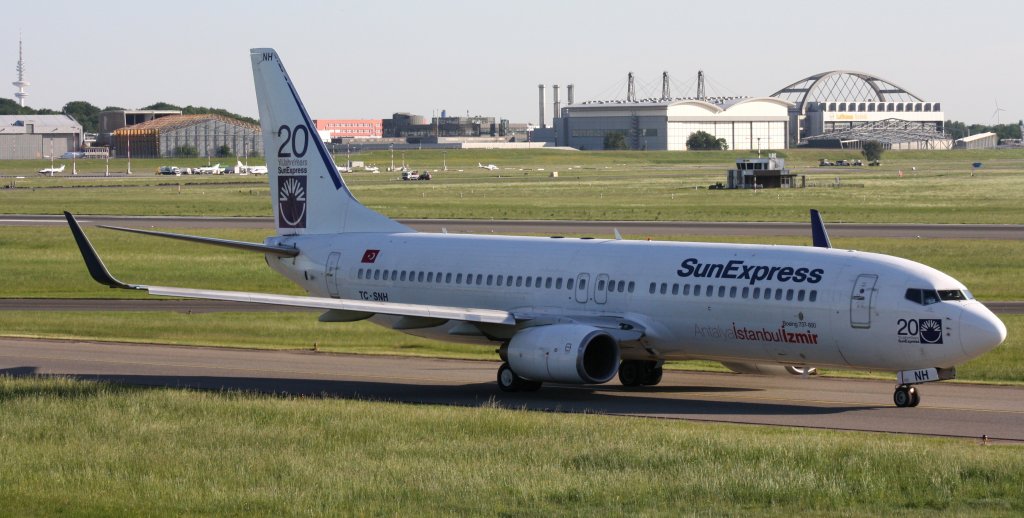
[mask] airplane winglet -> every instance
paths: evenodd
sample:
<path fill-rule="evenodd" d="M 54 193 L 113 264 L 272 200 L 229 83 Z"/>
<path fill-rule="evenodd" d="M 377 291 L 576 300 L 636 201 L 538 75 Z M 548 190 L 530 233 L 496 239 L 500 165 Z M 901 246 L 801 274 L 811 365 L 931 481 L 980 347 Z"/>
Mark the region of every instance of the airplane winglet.
<path fill-rule="evenodd" d="M 819 212 L 815 209 L 810 209 L 812 232 L 812 241 L 814 247 L 828 248 L 832 248 L 829 238 L 822 219 Z"/>
<path fill-rule="evenodd" d="M 127 284 L 120 281 L 113 277 L 107 269 L 75 218 L 70 212 L 65 211 L 64 214 L 69 224 L 70 228 L 92 278 L 97 282 L 112 288 L 129 289 L 146 289 L 145 286 Z"/>

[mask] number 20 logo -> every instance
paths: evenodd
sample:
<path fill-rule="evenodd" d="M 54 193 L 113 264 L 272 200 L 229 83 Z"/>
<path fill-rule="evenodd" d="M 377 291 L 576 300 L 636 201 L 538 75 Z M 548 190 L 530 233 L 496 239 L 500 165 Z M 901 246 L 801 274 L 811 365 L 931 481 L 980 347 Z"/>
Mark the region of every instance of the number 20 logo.
<path fill-rule="evenodd" d="M 308 149 L 309 141 L 309 131 L 305 125 L 297 125 L 293 128 L 286 125 L 281 125 L 276 133 L 279 138 L 283 136 L 283 140 L 278 150 L 277 156 L 284 158 L 297 157 L 301 158 L 305 155 Z"/>

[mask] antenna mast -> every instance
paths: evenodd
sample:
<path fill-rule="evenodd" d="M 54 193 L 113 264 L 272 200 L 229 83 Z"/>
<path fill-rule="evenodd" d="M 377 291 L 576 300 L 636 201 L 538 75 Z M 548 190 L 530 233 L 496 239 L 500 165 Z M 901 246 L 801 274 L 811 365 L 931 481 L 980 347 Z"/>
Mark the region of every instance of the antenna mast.
<path fill-rule="evenodd" d="M 627 95 L 626 102 L 636 102 L 636 96 L 634 74 L 629 71 L 627 81 Z"/>
<path fill-rule="evenodd" d="M 662 100 L 667 100 L 671 99 L 671 92 L 670 87 L 669 74 L 667 71 L 663 71 L 662 80 L 662 94 L 661 96 Z"/>
<path fill-rule="evenodd" d="M 697 97 L 700 101 L 706 99 L 705 84 L 705 80 L 703 71 L 699 69 L 697 79 Z"/>
<path fill-rule="evenodd" d="M 20 106 L 25 107 L 25 98 L 29 95 L 24 89 L 31 84 L 27 81 L 26 81 L 24 76 L 26 69 L 23 57 L 21 36 L 19 33 L 19 58 L 16 69 L 18 74 L 18 80 L 11 84 L 19 89 L 14 95 L 18 100 Z"/>

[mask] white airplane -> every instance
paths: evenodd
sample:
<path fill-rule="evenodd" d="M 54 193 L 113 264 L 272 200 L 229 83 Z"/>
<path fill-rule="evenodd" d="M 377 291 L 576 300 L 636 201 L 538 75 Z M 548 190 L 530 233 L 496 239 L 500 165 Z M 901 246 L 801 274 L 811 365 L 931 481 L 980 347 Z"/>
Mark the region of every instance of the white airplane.
<path fill-rule="evenodd" d="M 658 385 L 665 360 L 717 360 L 739 371 L 805 372 L 813 366 L 897 371 L 894 403 L 902 408 L 919 404 L 917 384 L 955 378 L 955 366 L 994 348 L 1006 338 L 1006 326 L 954 278 L 922 264 L 882 254 L 832 249 L 817 211 L 811 211 L 813 247 L 645 241 L 419 233 L 359 203 L 345 185 L 274 49 L 253 49 L 251 57 L 267 158 L 277 233 L 258 243 L 112 227 L 108 228 L 262 252 L 269 266 L 308 291 L 308 297 L 127 284 L 112 277 L 71 214 L 65 213 L 92 277 L 106 286 L 147 291 L 154 295 L 321 308 L 321 322 L 347 322 L 369 319 L 377 324 L 419 336 L 497 346 L 503 362 L 496 377 L 502 391 L 534 391 L 544 383 L 599 384 L 617 377 L 625 386 Z"/>
<path fill-rule="evenodd" d="M 193 170 L 194 174 L 216 174 L 218 175 L 223 173 L 226 170 L 220 166 L 220 162 L 211 166 L 194 168 Z"/>
<path fill-rule="evenodd" d="M 267 166 L 248 166 L 244 165 L 241 161 L 237 161 L 234 171 L 238 174 L 245 175 L 249 174 L 256 175 L 263 175 L 268 174 L 268 170 Z"/>
<path fill-rule="evenodd" d="M 482 165 L 484 164 L 478 162 L 478 168 L 485 169 L 493 171 L 499 169 L 497 165 L 492 164 Z"/>
<path fill-rule="evenodd" d="M 50 167 L 44 168 L 38 171 L 39 174 L 49 175 L 52 176 L 55 174 L 59 174 L 63 172 L 65 168 L 65 165 L 61 165 L 60 167 Z"/>

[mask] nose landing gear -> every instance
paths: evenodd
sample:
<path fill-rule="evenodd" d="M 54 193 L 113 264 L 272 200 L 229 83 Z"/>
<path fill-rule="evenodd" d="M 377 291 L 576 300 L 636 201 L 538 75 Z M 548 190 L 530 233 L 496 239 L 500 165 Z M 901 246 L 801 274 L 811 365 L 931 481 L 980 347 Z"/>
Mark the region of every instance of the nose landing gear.
<path fill-rule="evenodd" d="M 899 385 L 896 389 L 893 396 L 894 402 L 897 407 L 916 407 L 920 402 L 920 397 L 915 387 L 907 385 Z"/>

